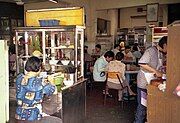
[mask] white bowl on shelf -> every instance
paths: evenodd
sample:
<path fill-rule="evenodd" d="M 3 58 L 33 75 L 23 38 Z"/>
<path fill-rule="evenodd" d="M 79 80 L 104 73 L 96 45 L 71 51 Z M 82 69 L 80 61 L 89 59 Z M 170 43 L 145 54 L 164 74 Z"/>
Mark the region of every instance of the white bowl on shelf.
<path fill-rule="evenodd" d="M 64 85 L 67 86 L 72 86 L 74 82 L 74 81 L 71 80 L 67 81 L 69 80 L 64 80 Z"/>
<path fill-rule="evenodd" d="M 71 62 L 74 66 L 74 61 L 72 61 Z M 80 61 L 78 61 L 78 66 L 80 63 Z"/>
<path fill-rule="evenodd" d="M 54 65 L 56 65 L 59 60 L 49 60 L 49 64 Z"/>
<path fill-rule="evenodd" d="M 70 61 L 68 60 L 61 60 L 62 64 L 64 65 L 68 65 Z"/>

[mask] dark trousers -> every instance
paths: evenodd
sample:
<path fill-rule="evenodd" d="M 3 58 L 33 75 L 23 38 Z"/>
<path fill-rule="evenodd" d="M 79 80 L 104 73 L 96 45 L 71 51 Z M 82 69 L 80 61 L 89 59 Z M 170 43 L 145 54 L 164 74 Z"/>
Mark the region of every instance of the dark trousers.
<path fill-rule="evenodd" d="M 145 123 L 147 114 L 147 109 L 143 104 L 142 106 L 141 101 L 142 97 L 147 96 L 147 89 L 138 88 L 137 86 L 137 100 L 138 104 L 136 113 L 135 118 L 135 119 L 134 123 Z"/>

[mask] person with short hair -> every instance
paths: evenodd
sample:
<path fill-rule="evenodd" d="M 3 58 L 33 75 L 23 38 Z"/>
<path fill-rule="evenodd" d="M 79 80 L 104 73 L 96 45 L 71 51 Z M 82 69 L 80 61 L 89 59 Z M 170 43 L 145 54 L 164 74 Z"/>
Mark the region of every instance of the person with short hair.
<path fill-rule="evenodd" d="M 87 61 L 92 61 L 93 60 L 91 56 L 88 52 L 88 46 L 85 45 L 84 48 L 84 59 L 85 63 Z"/>
<path fill-rule="evenodd" d="M 107 51 L 104 55 L 97 59 L 94 65 L 93 71 L 93 75 L 94 81 L 99 82 L 105 82 L 106 78 L 105 72 L 106 70 L 106 66 L 108 63 L 108 62 L 112 61 L 114 57 L 114 53 L 111 51 Z"/>
<path fill-rule="evenodd" d="M 95 48 L 92 55 L 96 55 L 99 56 L 97 55 L 101 56 L 102 54 L 101 49 L 101 45 L 99 44 L 97 44 L 96 43 Z"/>
<path fill-rule="evenodd" d="M 50 79 L 46 82 L 40 77 L 39 76 L 41 69 L 42 63 L 40 59 L 34 56 L 31 56 L 27 61 L 25 65 L 25 69 L 27 72 L 25 75 L 22 73 L 17 76 L 16 83 L 16 93 L 17 107 L 15 117 L 16 118 L 18 123 L 30 123 L 28 122 L 35 123 L 44 123 L 46 118 L 47 114 L 43 113 L 42 110 L 42 102 L 44 95 L 50 96 L 51 95 L 55 92 L 55 87 L 54 83 Z M 62 123 L 61 119 L 50 116 L 48 116 L 48 121 L 56 122 Z"/>
<path fill-rule="evenodd" d="M 136 95 L 131 89 L 128 82 L 126 81 L 125 76 L 125 64 L 121 62 L 123 60 L 124 56 L 124 54 L 120 52 L 118 52 L 115 57 L 116 59 L 117 60 L 109 61 L 111 62 L 107 64 L 106 69 L 107 72 L 118 72 L 120 76 L 119 76 L 123 85 L 128 87 L 129 93 L 131 95 Z M 117 89 L 119 90 L 118 95 L 118 101 L 121 101 L 122 99 L 122 94 L 121 90 L 122 88 L 118 79 L 117 78 L 113 79 L 114 78 L 108 78 L 107 83 L 108 87 L 112 88 Z"/>
<path fill-rule="evenodd" d="M 144 123 L 146 121 L 146 117 L 147 111 L 146 105 L 144 102 L 142 105 L 142 99 L 146 100 L 147 98 L 147 87 L 148 83 L 147 79 L 145 75 L 147 73 L 151 73 L 153 76 L 153 74 L 157 77 L 162 77 L 163 73 L 162 72 L 157 69 L 159 69 L 160 57 L 159 57 L 161 53 L 167 53 L 167 36 L 163 36 L 159 41 L 158 45 L 153 46 L 147 49 L 146 50 L 143 55 L 140 59 L 139 61 L 140 69 L 137 76 L 137 100 L 138 104 L 134 123 Z"/>
<path fill-rule="evenodd" d="M 115 46 L 114 44 L 114 49 L 111 51 L 113 51 L 115 55 L 119 52 L 120 52 L 120 45 L 116 44 Z"/>
<path fill-rule="evenodd" d="M 122 52 L 124 55 L 124 60 L 135 60 L 135 59 L 131 51 L 131 47 L 129 46 L 125 46 L 125 50 Z"/>

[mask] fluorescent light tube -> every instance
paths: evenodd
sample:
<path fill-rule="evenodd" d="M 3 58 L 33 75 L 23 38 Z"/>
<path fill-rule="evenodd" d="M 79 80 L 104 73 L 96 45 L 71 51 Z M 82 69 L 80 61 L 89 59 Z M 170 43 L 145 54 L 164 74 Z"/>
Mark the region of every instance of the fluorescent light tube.
<path fill-rule="evenodd" d="M 58 1 L 56 0 L 49 0 L 49 1 L 54 3 L 58 3 Z"/>

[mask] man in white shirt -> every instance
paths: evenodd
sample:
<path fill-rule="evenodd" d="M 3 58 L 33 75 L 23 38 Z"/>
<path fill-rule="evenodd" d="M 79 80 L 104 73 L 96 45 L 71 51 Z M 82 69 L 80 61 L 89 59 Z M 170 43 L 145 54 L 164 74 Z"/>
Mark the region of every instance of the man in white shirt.
<path fill-rule="evenodd" d="M 93 77 L 94 81 L 99 82 L 104 82 L 105 84 L 106 77 L 105 73 L 106 69 L 106 64 L 107 66 L 108 62 L 112 61 L 114 57 L 114 53 L 111 51 L 107 51 L 104 55 L 97 59 L 94 65 L 93 72 Z"/>
<path fill-rule="evenodd" d="M 138 104 L 134 123 L 144 123 L 146 120 L 146 116 L 147 112 L 146 103 L 145 103 L 147 100 L 147 89 L 148 81 L 145 75 L 147 73 L 151 73 L 155 75 L 157 77 L 162 77 L 162 72 L 158 70 L 157 69 L 159 61 L 159 55 L 158 57 L 159 51 L 165 53 L 167 52 L 167 36 L 163 36 L 159 41 L 158 45 L 150 47 L 151 48 L 146 49 L 146 50 L 141 58 L 140 57 L 139 63 L 140 67 L 140 71 L 138 72 L 137 79 L 137 100 Z"/>

